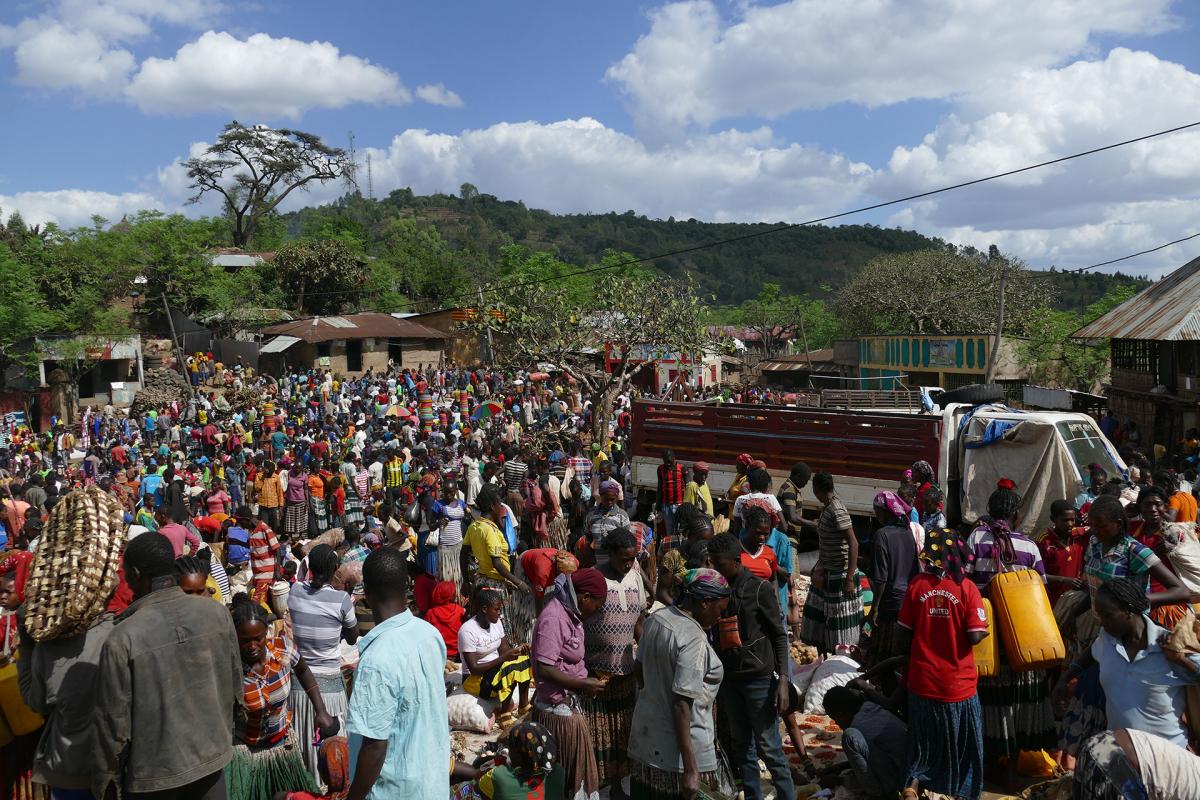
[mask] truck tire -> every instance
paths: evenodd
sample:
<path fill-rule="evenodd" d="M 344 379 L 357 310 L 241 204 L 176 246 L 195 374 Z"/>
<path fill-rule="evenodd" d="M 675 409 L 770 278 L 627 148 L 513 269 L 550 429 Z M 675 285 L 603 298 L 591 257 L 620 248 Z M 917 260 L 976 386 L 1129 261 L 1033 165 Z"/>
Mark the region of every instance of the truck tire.
<path fill-rule="evenodd" d="M 938 398 L 938 403 L 943 407 L 953 403 L 957 403 L 973 405 L 1004 402 L 1005 398 L 1004 390 L 1001 385 L 993 383 L 991 384 L 978 384 L 965 386 L 958 389 L 945 392 Z"/>

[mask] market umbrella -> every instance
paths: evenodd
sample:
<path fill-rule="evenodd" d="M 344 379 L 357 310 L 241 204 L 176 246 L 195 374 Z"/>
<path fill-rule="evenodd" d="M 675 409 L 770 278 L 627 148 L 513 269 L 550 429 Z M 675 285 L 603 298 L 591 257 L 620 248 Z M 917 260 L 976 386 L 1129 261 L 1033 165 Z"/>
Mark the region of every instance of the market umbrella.
<path fill-rule="evenodd" d="M 472 419 L 477 421 L 484 418 L 499 414 L 503 412 L 503 405 L 497 401 L 489 400 L 480 404 L 472 414 Z"/>
<path fill-rule="evenodd" d="M 410 418 L 413 416 L 413 412 L 406 407 L 401 405 L 391 405 L 386 412 L 386 416 L 389 416 L 403 418 Z"/>

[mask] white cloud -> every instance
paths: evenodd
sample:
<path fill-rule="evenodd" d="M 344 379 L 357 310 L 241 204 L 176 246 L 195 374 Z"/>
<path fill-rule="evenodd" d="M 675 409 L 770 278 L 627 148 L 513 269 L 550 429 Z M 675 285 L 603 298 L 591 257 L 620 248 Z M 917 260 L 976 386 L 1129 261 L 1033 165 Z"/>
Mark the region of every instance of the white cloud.
<path fill-rule="evenodd" d="M 93 215 L 98 215 L 112 222 L 143 209 L 165 209 L 165 203 L 147 192 L 129 192 L 118 194 L 77 189 L 61 189 L 63 190 L 22 192 L 12 195 L 0 195 L 0 208 L 5 216 L 18 210 L 27 224 L 43 224 L 52 222 L 64 227 L 73 227 L 90 224 Z"/>
<path fill-rule="evenodd" d="M 454 108 L 459 108 L 463 106 L 463 102 L 460 96 L 454 91 L 447 89 L 442 83 L 420 86 L 414 91 L 417 97 L 430 104 Z"/>
<path fill-rule="evenodd" d="M 110 49 L 102 39 L 88 31 L 71 31 L 58 24 L 53 24 L 38 30 L 20 41 L 15 50 L 15 59 L 18 69 L 18 83 L 57 90 L 78 89 L 92 96 L 107 97 L 118 96 L 134 66 L 134 57 L 129 51 L 122 49 Z"/>
<path fill-rule="evenodd" d="M 76 29 L 90 31 L 111 41 L 128 41 L 149 36 L 153 31 L 153 25 L 157 23 L 181 27 L 200 28 L 213 22 L 223 9 L 223 3 L 218 0 L 60 0 L 55 14 L 62 22 Z"/>
<path fill-rule="evenodd" d="M 260 116 L 296 118 L 308 108 L 339 108 L 352 103 L 397 104 L 410 102 L 412 96 L 394 73 L 353 55 L 343 55 L 331 42 L 304 42 L 257 33 L 242 41 L 225 32 L 207 31 L 194 42 L 182 46 L 172 59 L 146 58 L 127 89 L 127 95 L 142 111 L 161 113 L 188 113 L 218 111 Z"/>
<path fill-rule="evenodd" d="M 795 0 L 767 6 L 747 2 L 735 4 L 736 20 L 724 20 L 714 0 L 693 0 L 668 4 L 650 13 L 651 27 L 630 52 L 608 70 L 607 77 L 626 93 L 641 131 L 658 138 L 683 128 L 746 115 L 774 118 L 799 109 L 815 109 L 846 101 L 872 107 L 919 98 L 951 98 L 1024 69 L 1048 68 L 1086 49 L 1095 33 L 1140 34 L 1156 32 L 1174 24 L 1168 12 L 1173 0 L 977 0 L 948 3 L 943 0 Z"/>
<path fill-rule="evenodd" d="M 866 165 L 797 144 L 777 144 L 768 128 L 747 132 L 732 131 L 696 137 L 665 149 L 651 150 L 635 138 L 609 128 L 592 118 L 549 123 L 503 123 L 454 135 L 410 129 L 396 136 L 387 150 L 371 149 L 373 177 L 377 195 L 405 185 L 419 192 L 456 191 L 463 182 L 472 182 L 483 191 L 559 212 L 603 212 L 631 210 L 653 217 L 696 218 L 719 221 L 797 220 L 813 213 L 841 207 L 860 191 L 872 173 Z"/>
<path fill-rule="evenodd" d="M 976 245 L 996 243 L 1040 265 L 1081 266 L 1161 244 L 1200 229 L 1200 130 L 1159 138 L 935 198 L 894 214 L 892 223 Z M 895 148 L 887 166 L 874 175 L 872 192 L 885 196 L 903 195 L 1081 151 L 1194 121 L 1191 111 L 1200 107 L 1200 75 L 1146 53 L 1117 48 L 1100 61 L 1080 61 L 1057 69 L 1027 70 L 1017 80 L 992 83 L 964 98 L 957 111 L 915 146 Z M 1178 255 L 1166 250 L 1135 264 L 1165 265 L 1177 262 Z"/>

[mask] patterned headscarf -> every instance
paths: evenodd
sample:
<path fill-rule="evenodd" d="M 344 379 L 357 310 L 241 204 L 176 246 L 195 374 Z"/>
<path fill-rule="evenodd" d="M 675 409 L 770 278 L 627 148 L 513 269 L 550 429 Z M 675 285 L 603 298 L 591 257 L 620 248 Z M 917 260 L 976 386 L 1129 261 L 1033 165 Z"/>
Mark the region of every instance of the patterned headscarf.
<path fill-rule="evenodd" d="M 874 508 L 885 510 L 896 518 L 903 521 L 907 521 L 910 513 L 911 507 L 900 498 L 895 492 L 888 490 L 884 490 L 876 494 L 873 502 Z"/>
<path fill-rule="evenodd" d="M 915 462 L 912 466 L 912 479 L 913 483 L 919 486 L 929 483 L 933 483 L 935 477 L 933 469 L 929 462 L 922 460 Z"/>
<path fill-rule="evenodd" d="M 558 762 L 557 743 L 552 733 L 541 724 L 531 721 L 525 721 L 512 728 L 508 734 L 508 743 L 510 766 L 519 779 L 527 782 L 534 778 L 539 779 L 552 772 Z"/>
<path fill-rule="evenodd" d="M 708 568 L 689 569 L 682 575 L 681 582 L 683 593 L 699 600 L 706 600 L 727 597 L 731 594 L 731 588 L 727 580 L 716 570 Z"/>
<path fill-rule="evenodd" d="M 927 573 L 941 577 L 947 577 L 957 583 L 962 583 L 968 565 L 973 562 L 975 557 L 971 549 L 955 530 L 948 528 L 927 530 L 924 546 L 918 558 Z"/>

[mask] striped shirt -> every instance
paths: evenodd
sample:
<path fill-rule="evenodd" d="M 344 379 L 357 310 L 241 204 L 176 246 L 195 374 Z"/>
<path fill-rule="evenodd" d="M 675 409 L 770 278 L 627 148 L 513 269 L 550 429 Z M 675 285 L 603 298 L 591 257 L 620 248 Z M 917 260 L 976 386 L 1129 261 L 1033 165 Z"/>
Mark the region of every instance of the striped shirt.
<path fill-rule="evenodd" d="M 967 542 L 975 558 L 969 569 L 970 576 L 983 594 L 987 594 L 986 587 L 993 577 L 1001 571 L 1000 553 L 993 532 L 989 527 L 981 525 L 972 532 Z M 1044 576 L 1045 570 L 1041 553 L 1036 544 L 1019 531 L 1011 531 L 1010 536 L 1014 552 L 1012 563 L 1004 563 L 1004 571 L 1031 569 Z"/>
<path fill-rule="evenodd" d="M 528 466 L 525 462 L 515 459 L 506 462 L 503 470 L 505 486 L 509 492 L 519 492 L 522 483 L 528 471 Z"/>
<path fill-rule="evenodd" d="M 434 512 L 446 520 L 444 529 L 441 530 L 438 541 L 441 547 L 451 546 L 461 544 L 463 537 L 463 522 L 466 512 L 465 504 L 460 500 L 455 500 L 449 503 L 443 503 L 439 501 L 434 505 Z"/>
<path fill-rule="evenodd" d="M 402 459 L 394 459 L 384 463 L 385 471 L 385 486 L 388 488 L 398 488 L 404 484 L 404 465 Z"/>
<path fill-rule="evenodd" d="M 249 668 L 243 667 L 243 703 L 235 705 L 234 738 L 236 742 L 251 746 L 277 742 L 287 734 L 290 721 L 288 705 L 293 670 L 301 655 L 286 634 L 267 640 L 263 664 Z"/>
<path fill-rule="evenodd" d="M 249 537 L 249 546 L 251 557 L 252 578 L 255 582 L 264 581 L 273 581 L 276 567 L 276 555 L 281 547 L 273 530 L 261 521 Z"/>
<path fill-rule="evenodd" d="M 664 464 L 660 465 L 657 470 L 657 476 L 662 495 L 658 500 L 665 505 L 677 505 L 683 502 L 685 483 L 685 470 L 681 464 L 675 463 L 669 467 Z"/>
<path fill-rule="evenodd" d="M 296 643 L 299 653 L 314 671 L 332 671 L 340 668 L 340 643 L 343 631 L 352 631 L 358 623 L 350 595 L 346 592 L 327 585 L 316 588 L 309 582 L 295 583 L 288 597 L 288 607 Z"/>
<path fill-rule="evenodd" d="M 835 579 L 843 578 L 855 569 L 857 565 L 849 565 L 849 544 L 844 534 L 845 529 L 852 529 L 852 521 L 844 504 L 837 496 L 831 496 L 830 502 L 824 507 L 818 519 L 817 528 L 819 551 L 819 562 L 825 569 L 828 576 Z"/>

